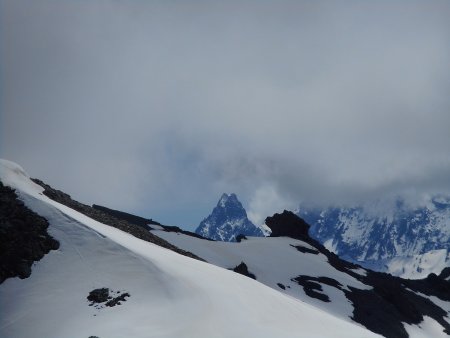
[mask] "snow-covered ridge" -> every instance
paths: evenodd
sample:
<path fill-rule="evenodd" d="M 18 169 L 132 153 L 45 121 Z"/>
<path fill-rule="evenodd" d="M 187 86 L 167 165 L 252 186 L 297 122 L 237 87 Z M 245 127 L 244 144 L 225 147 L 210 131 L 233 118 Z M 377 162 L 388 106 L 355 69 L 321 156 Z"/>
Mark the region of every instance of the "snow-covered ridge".
<path fill-rule="evenodd" d="M 52 200 L 43 195 L 41 187 L 33 183 L 21 168 L 13 163 L 1 160 L 0 165 L 0 179 L 6 185 L 12 187 L 29 208 L 46 218 L 50 222 L 49 233 L 61 243 L 60 249 L 51 252 L 35 265 L 31 277 L 23 280 L 15 278 L 6 280 L 0 287 L 0 336 L 12 338 L 42 337 L 51 338 L 63 338 L 96 336 L 103 337 L 164 337 L 168 338 L 235 337 L 375 337 L 378 336 L 357 325 L 340 319 L 322 310 L 289 297 L 248 278 L 215 266 L 182 256 L 153 244 L 138 239 L 115 228 L 109 227 Z M 114 290 L 126 290 L 131 296 L 119 307 L 99 309 L 90 307 L 86 298 L 91 290 L 101 287 L 108 287 Z"/>

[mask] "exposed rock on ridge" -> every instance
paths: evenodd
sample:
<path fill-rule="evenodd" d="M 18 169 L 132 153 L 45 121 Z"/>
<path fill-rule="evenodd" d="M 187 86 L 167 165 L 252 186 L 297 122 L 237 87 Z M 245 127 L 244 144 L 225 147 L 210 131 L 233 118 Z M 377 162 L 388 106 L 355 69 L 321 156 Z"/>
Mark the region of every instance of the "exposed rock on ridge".
<path fill-rule="evenodd" d="M 131 234 L 140 239 L 150 242 L 188 257 L 204 261 L 203 259 L 189 252 L 180 249 L 148 231 L 141 226 L 129 222 L 122 219 L 119 219 L 105 212 L 73 200 L 69 195 L 59 190 L 54 189 L 50 186 L 38 179 L 31 179 L 37 184 L 41 186 L 45 189 L 43 193 L 51 199 L 67 206 L 95 220 Z"/>
<path fill-rule="evenodd" d="M 18 200 L 14 190 L 5 186 L 0 181 L 0 285 L 5 279 L 13 277 L 26 278 L 30 276 L 33 262 L 38 261 L 51 250 L 57 250 L 59 247 L 59 243 L 47 233 L 48 224 L 47 220 L 27 208 L 22 201 Z"/>
<path fill-rule="evenodd" d="M 121 219 L 136 225 L 138 225 L 146 229 L 151 228 L 150 224 L 151 225 L 161 225 L 161 224 L 151 219 L 148 219 L 128 213 L 117 210 L 112 209 L 102 206 L 94 204 L 93 203 L 92 208 L 99 210 L 112 216 L 118 219 Z"/>

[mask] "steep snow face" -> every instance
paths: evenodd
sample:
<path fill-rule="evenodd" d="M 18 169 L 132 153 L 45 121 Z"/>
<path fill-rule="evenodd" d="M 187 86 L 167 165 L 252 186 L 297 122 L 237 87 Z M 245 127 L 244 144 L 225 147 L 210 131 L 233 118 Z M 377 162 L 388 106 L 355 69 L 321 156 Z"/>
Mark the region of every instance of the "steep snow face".
<path fill-rule="evenodd" d="M 331 208 L 323 210 L 300 208 L 298 215 L 311 225 L 310 235 L 322 243 L 341 257 L 372 268 L 377 266 L 377 262 L 382 260 L 387 262 L 395 257 L 410 257 L 425 254 L 434 250 L 450 250 L 450 200 L 441 196 L 431 198 L 421 207 L 408 207 L 402 200 L 398 199 L 392 203 L 375 203 L 353 208 Z M 394 268 L 392 272 L 399 271 Z"/>
<path fill-rule="evenodd" d="M 34 265 L 31 277 L 23 280 L 16 278 L 9 279 L 0 285 L 0 336 L 12 338 L 44 337 L 55 338 L 96 336 L 101 337 L 164 337 L 168 338 L 239 337 L 379 337 L 361 327 L 339 319 L 319 309 L 291 298 L 248 278 L 215 266 L 185 257 L 134 237 L 115 228 L 107 226 L 49 199 L 42 194 L 42 188 L 31 182 L 22 169 L 10 162 L 0 161 L 0 179 L 4 184 L 12 187 L 29 208 L 49 220 L 49 233 L 61 243 L 59 250 L 51 252 Z M 86 298 L 91 290 L 102 287 L 129 293 L 130 297 L 118 307 L 91 307 Z"/>
<path fill-rule="evenodd" d="M 247 218 L 247 214 L 245 210 L 235 194 L 226 194 L 224 193 L 210 215 L 201 222 L 195 232 L 203 237 L 215 240 L 224 241 L 235 241 L 237 236 L 240 234 L 248 236 L 264 236 L 264 232 L 261 228 L 256 226 Z"/>

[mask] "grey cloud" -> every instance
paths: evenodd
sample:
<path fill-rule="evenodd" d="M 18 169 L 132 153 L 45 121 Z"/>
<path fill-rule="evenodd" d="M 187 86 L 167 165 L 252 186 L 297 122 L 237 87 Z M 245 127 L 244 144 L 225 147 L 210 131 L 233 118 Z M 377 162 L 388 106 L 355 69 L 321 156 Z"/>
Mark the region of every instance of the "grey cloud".
<path fill-rule="evenodd" d="M 223 191 L 239 193 L 256 221 L 284 206 L 290 207 L 305 199 L 321 204 L 358 201 L 412 189 L 419 193 L 450 191 L 450 67 L 450 5 L 446 1 L 380 2 L 238 2 L 52 1 L 2 1 L 0 5 L 1 156 L 19 162 L 34 176 L 38 176 L 88 202 L 101 203 L 187 226 L 199 223 Z"/>

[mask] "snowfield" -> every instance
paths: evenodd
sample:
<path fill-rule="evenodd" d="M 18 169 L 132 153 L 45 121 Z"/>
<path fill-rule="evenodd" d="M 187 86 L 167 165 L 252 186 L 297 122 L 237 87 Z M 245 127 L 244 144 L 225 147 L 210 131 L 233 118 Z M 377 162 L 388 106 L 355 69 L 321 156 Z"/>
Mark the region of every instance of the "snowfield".
<path fill-rule="evenodd" d="M 178 247 L 191 252 L 205 259 L 209 262 L 227 269 L 233 268 L 243 262 L 247 265 L 250 272 L 256 275 L 257 280 L 275 289 L 281 290 L 277 283 L 284 285 L 285 289 L 283 293 L 330 312 L 334 315 L 350 322 L 353 308 L 342 291 L 327 285 L 323 285 L 323 293 L 329 296 L 331 302 L 327 303 L 307 296 L 300 285 L 291 279 L 300 275 L 307 275 L 313 277 L 327 277 L 339 281 L 347 290 L 349 286 L 359 289 L 368 289 L 369 287 L 349 275 L 335 269 L 328 263 L 327 257 L 322 254 L 306 254 L 307 258 L 293 246 L 300 246 L 315 250 L 313 247 L 302 241 L 286 237 L 265 238 L 261 237 L 251 237 L 239 243 L 233 242 L 219 242 L 207 241 L 178 233 L 155 230 L 153 233 Z M 361 268 L 359 273 L 366 273 Z"/>
<path fill-rule="evenodd" d="M 28 207 L 50 221 L 49 233 L 60 242 L 60 249 L 49 253 L 40 261 L 34 264 L 31 277 L 23 280 L 16 278 L 9 279 L 0 285 L 0 337 L 11 338 L 87 338 L 94 335 L 101 338 L 146 337 L 200 338 L 229 337 L 279 338 L 284 337 L 349 337 L 366 338 L 379 336 L 356 324 L 343 320 L 316 307 L 283 294 L 254 280 L 219 267 L 182 256 L 171 251 L 141 240 L 119 230 L 93 220 L 44 196 L 41 187 L 33 183 L 20 166 L 8 161 L 0 160 L 0 178 L 3 183 L 13 188 Z M 130 297 L 119 306 L 99 309 L 90 306 L 86 298 L 91 290 L 102 287 L 130 293 Z"/>
<path fill-rule="evenodd" d="M 450 252 L 444 248 L 440 250 L 433 250 L 423 254 L 404 257 L 395 257 L 384 262 L 385 267 L 385 271 L 393 275 L 409 279 L 419 279 L 424 278 L 431 273 L 439 274 L 442 270 L 450 265 Z"/>

